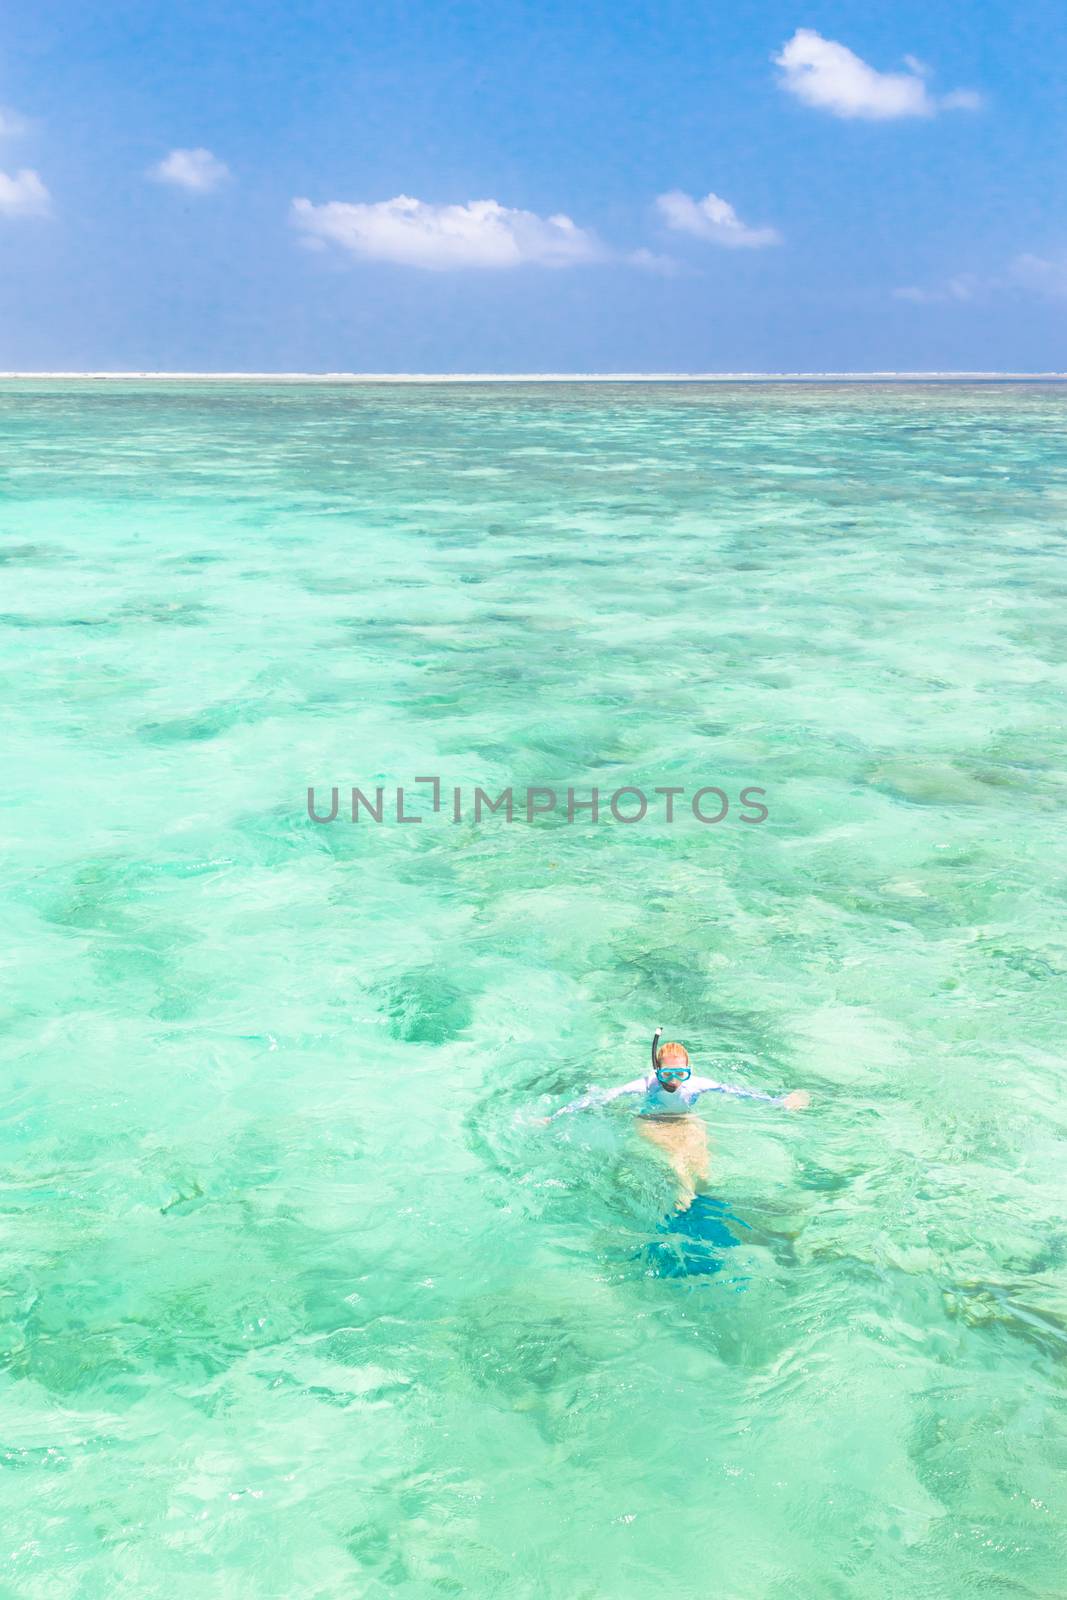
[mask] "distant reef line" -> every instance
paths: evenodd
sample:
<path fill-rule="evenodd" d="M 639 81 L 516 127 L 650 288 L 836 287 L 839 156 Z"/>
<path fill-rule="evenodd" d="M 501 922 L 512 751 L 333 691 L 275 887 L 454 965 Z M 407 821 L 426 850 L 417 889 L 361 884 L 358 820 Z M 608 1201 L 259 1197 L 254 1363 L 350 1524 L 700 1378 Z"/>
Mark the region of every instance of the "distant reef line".
<path fill-rule="evenodd" d="M 628 372 L 477 373 L 237 372 L 157 371 L 132 369 L 120 371 L 0 371 L 0 381 L 38 381 L 45 380 L 117 382 L 128 381 L 230 383 L 344 384 L 658 383 L 736 383 L 1037 382 L 1067 382 L 1067 372 L 896 371 L 840 372 Z"/>

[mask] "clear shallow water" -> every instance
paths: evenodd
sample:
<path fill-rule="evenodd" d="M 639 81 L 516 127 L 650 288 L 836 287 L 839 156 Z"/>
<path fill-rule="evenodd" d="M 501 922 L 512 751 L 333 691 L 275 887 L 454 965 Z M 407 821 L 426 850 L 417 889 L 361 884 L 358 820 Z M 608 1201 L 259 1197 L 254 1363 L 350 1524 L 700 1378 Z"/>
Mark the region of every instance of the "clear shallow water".
<path fill-rule="evenodd" d="M 1065 803 L 1067 392 L 1056 388 L 226 388 L 39 383 L 0 386 L 0 663 L 6 724 L 2 806 L 3 1253 L 0 1586 L 18 1596 L 476 1596 L 724 1600 L 1057 1595 L 1063 1593 L 1067 1232 L 1064 1217 Z M 809 1087 L 808 1114 L 731 1101 L 708 1106 L 717 1193 L 750 1228 L 719 1277 L 662 1280 L 645 1265 L 672 1187 L 623 1114 L 531 1121 L 587 1086 L 633 1075 L 655 1022 L 688 1041 L 703 1068 L 765 1088 Z M 427 813 L 421 826 L 309 823 L 306 786 L 402 784 L 429 772 L 465 786 L 761 785 L 771 814 L 765 825 L 460 822 Z"/>

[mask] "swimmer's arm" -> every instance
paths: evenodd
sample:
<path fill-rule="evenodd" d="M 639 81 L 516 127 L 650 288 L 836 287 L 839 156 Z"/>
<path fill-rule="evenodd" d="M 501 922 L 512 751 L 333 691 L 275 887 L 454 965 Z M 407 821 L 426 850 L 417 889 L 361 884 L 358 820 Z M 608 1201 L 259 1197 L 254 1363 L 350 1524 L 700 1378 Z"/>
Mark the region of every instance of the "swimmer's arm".
<path fill-rule="evenodd" d="M 799 1109 L 809 1105 L 809 1097 L 806 1091 L 799 1090 L 783 1095 L 776 1096 L 744 1086 L 723 1084 L 709 1078 L 695 1077 L 691 1082 L 691 1092 L 697 1095 L 707 1092 L 721 1092 L 739 1097 L 756 1099 L 790 1109 Z"/>
<path fill-rule="evenodd" d="M 609 1090 L 593 1090 L 576 1100 L 560 1108 L 544 1121 L 551 1121 L 556 1117 L 593 1106 L 606 1104 L 623 1095 L 644 1093 L 646 1089 L 646 1082 L 644 1078 L 638 1078 Z"/>

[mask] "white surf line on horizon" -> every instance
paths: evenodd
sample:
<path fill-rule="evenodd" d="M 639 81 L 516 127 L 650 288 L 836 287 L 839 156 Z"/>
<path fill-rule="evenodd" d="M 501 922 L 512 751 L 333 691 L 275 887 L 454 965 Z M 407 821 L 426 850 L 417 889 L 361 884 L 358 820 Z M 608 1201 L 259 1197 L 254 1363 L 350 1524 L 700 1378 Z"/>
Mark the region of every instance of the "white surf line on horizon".
<path fill-rule="evenodd" d="M 344 372 L 160 371 L 131 369 L 112 371 L 0 371 L 0 381 L 52 380 L 271 383 L 419 384 L 494 383 L 641 383 L 664 382 L 686 383 L 855 382 L 1067 382 L 1067 372 L 963 371 L 770 372 L 470 373 L 369 373 Z"/>

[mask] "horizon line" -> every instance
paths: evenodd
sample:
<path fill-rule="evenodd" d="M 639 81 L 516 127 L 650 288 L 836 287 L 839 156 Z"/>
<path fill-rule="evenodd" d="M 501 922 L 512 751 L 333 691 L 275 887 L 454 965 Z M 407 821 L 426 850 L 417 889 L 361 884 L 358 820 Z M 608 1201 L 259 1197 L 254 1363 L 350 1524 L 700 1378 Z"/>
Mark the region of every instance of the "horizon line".
<path fill-rule="evenodd" d="M 967 371 L 934 371 L 630 372 L 526 372 L 504 373 L 391 372 L 193 371 L 132 369 L 124 370 L 25 370 L 0 372 L 0 381 L 50 380 L 243 382 L 380 384 L 453 383 L 629 383 L 654 382 L 711 383 L 810 382 L 926 382 L 1067 381 L 1067 372 Z"/>

